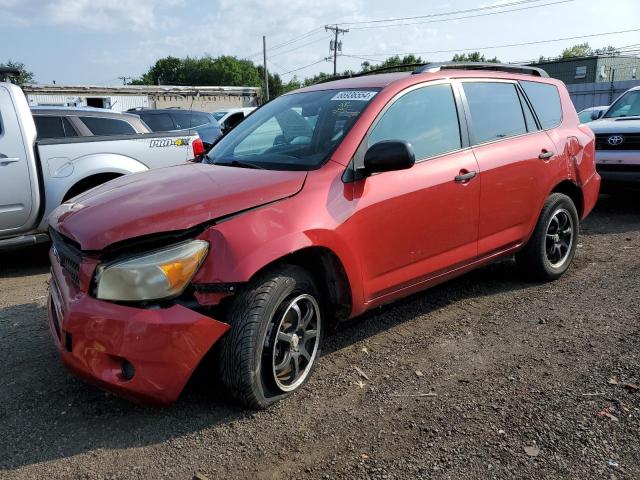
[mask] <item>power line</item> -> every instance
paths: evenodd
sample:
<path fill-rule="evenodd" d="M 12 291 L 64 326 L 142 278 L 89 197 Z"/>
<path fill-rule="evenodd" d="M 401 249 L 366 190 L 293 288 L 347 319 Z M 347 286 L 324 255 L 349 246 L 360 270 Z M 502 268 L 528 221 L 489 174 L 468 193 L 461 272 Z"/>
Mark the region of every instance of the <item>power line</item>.
<path fill-rule="evenodd" d="M 270 47 L 270 51 L 276 50 L 288 45 L 313 36 L 317 33 L 323 32 L 323 27 L 317 27 L 312 30 L 306 33 L 279 44 L 274 45 L 273 47 Z M 258 51 L 246 56 L 246 58 L 250 58 L 262 55 L 262 51 Z"/>
<path fill-rule="evenodd" d="M 285 75 L 293 73 L 307 68 L 323 62 L 327 61 L 326 57 L 319 60 L 317 61 L 312 63 L 295 69 L 282 73 L 281 75 Z"/>
<path fill-rule="evenodd" d="M 310 45 L 317 43 L 321 41 L 326 41 L 326 36 L 325 38 L 321 38 L 299 46 L 291 49 L 276 53 L 277 54 L 270 55 L 271 58 L 293 52 Z"/>
<path fill-rule="evenodd" d="M 469 9 L 437 13 L 417 16 L 403 17 L 371 20 L 367 21 L 349 22 L 341 22 L 340 25 L 356 25 L 374 23 L 380 23 L 410 20 L 454 15 L 466 13 L 470 13 L 476 11 L 481 11 L 506 7 L 543 1 L 541 0 L 521 0 L 513 2 Z"/>
<path fill-rule="evenodd" d="M 420 24 L 437 23 L 482 17 L 497 15 L 536 8 L 572 2 L 575 0 L 559 0 L 557 1 L 548 3 L 529 6 L 504 10 L 502 11 L 485 13 L 472 15 L 462 16 L 451 18 L 440 19 L 420 21 L 407 23 L 398 23 L 383 25 L 370 25 L 358 27 L 350 27 L 354 30 L 378 28 L 384 28 L 416 25 Z"/>
<path fill-rule="evenodd" d="M 367 56 L 370 57 L 404 55 L 420 55 L 442 53 L 454 53 L 466 51 L 478 51 L 492 49 L 513 47 L 556 42 L 561 41 L 595 37 L 635 32 L 640 31 L 640 29 L 631 29 L 629 30 L 625 30 L 609 32 L 605 32 L 593 34 L 567 37 L 545 40 L 508 44 L 497 45 L 477 47 L 451 49 L 443 50 L 437 50 L 417 52 L 389 53 L 354 53 L 353 55 Z"/>

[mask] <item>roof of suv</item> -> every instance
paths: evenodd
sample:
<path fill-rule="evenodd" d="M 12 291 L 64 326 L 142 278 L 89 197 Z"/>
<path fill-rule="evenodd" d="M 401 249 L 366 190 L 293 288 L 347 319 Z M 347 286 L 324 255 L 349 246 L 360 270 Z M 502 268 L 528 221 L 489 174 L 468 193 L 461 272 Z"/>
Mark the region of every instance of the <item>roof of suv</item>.
<path fill-rule="evenodd" d="M 460 64 L 459 69 L 456 65 L 448 64 L 433 64 L 433 67 L 428 64 L 414 71 L 409 71 L 389 73 L 373 73 L 338 79 L 315 84 L 301 89 L 295 92 L 347 88 L 384 88 L 396 82 L 408 85 L 424 82 L 426 80 L 435 80 L 449 78 L 491 78 L 517 80 L 532 80 L 553 83 L 559 82 L 549 77 L 543 70 L 519 65 L 509 65 L 497 64 L 491 65 L 480 63 L 470 63 Z"/>
<path fill-rule="evenodd" d="M 127 113 L 111 110 L 89 107 L 69 107 L 47 106 L 32 106 L 31 110 L 33 114 L 48 115 L 62 115 L 85 116 L 96 116 L 106 118 L 118 118 L 127 117 L 136 119 L 140 119 L 138 116 Z"/>

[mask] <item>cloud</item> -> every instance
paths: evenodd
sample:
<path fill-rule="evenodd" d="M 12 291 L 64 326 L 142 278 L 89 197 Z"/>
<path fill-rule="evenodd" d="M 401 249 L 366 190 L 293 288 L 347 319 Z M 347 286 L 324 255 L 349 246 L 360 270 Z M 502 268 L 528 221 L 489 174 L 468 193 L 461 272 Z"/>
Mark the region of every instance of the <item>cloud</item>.
<path fill-rule="evenodd" d="M 146 32 L 166 28 L 170 28 L 175 25 L 175 11 L 180 9 L 183 5 L 185 0 L 53 0 L 46 1 L 38 0 L 0 0 L 0 7 L 3 12 L 4 19 L 2 23 L 14 22 L 25 26 L 34 25 L 65 26 L 94 31 L 125 31 Z"/>

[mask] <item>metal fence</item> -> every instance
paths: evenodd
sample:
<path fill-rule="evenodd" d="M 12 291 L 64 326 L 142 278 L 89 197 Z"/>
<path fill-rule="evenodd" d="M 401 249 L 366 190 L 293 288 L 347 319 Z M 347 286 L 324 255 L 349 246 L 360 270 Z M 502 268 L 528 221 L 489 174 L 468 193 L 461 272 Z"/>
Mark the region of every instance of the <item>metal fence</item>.
<path fill-rule="evenodd" d="M 619 96 L 627 90 L 636 86 L 640 86 L 640 80 L 629 80 L 625 81 L 603 82 L 578 84 L 572 84 L 566 85 L 577 112 L 589 107 L 609 105 Z"/>

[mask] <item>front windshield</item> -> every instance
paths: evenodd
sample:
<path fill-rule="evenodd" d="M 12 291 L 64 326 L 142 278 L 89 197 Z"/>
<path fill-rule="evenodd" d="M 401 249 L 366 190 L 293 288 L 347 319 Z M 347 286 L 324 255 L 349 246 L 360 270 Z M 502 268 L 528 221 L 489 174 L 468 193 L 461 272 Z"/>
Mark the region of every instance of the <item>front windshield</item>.
<path fill-rule="evenodd" d="M 250 115 L 217 143 L 207 156 L 204 163 L 279 170 L 310 170 L 320 167 L 339 144 L 365 107 L 374 97 L 378 90 L 372 89 L 363 90 L 330 90 L 296 93 L 282 96 L 265 105 Z"/>
<path fill-rule="evenodd" d="M 604 116 L 606 118 L 631 117 L 640 116 L 640 90 L 634 90 L 626 93 L 613 104 Z"/>
<path fill-rule="evenodd" d="M 218 121 L 223 118 L 226 114 L 228 112 L 224 111 L 217 111 L 212 114 L 214 118 Z"/>

